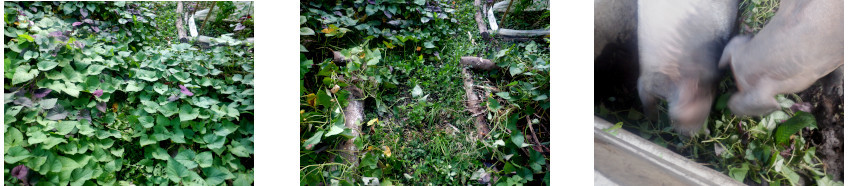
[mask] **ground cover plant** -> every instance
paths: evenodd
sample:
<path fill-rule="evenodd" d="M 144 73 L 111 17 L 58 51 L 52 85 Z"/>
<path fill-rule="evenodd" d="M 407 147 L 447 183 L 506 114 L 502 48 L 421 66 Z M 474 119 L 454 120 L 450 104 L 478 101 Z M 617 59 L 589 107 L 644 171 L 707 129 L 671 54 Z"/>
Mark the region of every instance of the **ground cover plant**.
<path fill-rule="evenodd" d="M 520 42 L 482 39 L 477 33 L 472 1 L 426 0 L 404 1 L 376 0 L 301 2 L 300 60 L 300 185 L 338 184 L 343 185 L 378 184 L 385 185 L 540 185 L 548 183 L 549 175 L 549 50 L 546 40 Z M 475 114 L 468 111 L 463 75 L 466 70 L 472 73 L 483 101 L 474 103 L 485 109 Z M 494 60 L 500 68 L 487 71 L 473 71 L 459 64 L 461 56 L 478 56 Z M 483 116 L 492 130 L 480 136 L 474 125 L 476 116 Z M 362 109 L 361 120 L 348 128 L 347 119 L 359 114 L 349 112 L 359 104 Z"/>
<path fill-rule="evenodd" d="M 606 85 L 612 89 L 603 89 L 595 98 L 595 115 L 611 122 L 659 145 L 667 148 L 706 166 L 712 168 L 748 185 L 842 185 L 842 139 L 842 94 L 834 95 L 824 88 L 825 81 L 820 81 L 802 93 L 781 95 L 775 97 L 783 109 L 762 117 L 745 117 L 733 115 L 727 107 L 728 99 L 736 87 L 728 72 L 719 85 L 716 99 L 705 128 L 711 132 L 687 139 L 681 138 L 673 130 L 668 120 L 668 108 L 664 105 L 660 110 L 660 121 L 650 122 L 641 112 L 641 105 L 635 94 L 635 87 L 626 83 L 618 85 Z M 740 3 L 739 34 L 755 34 L 764 26 L 777 10 L 779 1 L 773 0 L 747 0 Z M 612 59 L 630 60 L 633 54 L 627 53 L 614 53 Z M 826 111 L 825 105 L 833 105 L 834 111 Z M 825 134 L 837 133 L 831 136 Z"/>
<path fill-rule="evenodd" d="M 174 12 L 175 2 L 4 2 L 4 64 L 4 142 L 4 185 L 250 185 L 253 181 L 253 54 L 229 36 L 218 37 L 210 49 L 201 49 L 189 43 L 180 43 L 175 33 Z"/>

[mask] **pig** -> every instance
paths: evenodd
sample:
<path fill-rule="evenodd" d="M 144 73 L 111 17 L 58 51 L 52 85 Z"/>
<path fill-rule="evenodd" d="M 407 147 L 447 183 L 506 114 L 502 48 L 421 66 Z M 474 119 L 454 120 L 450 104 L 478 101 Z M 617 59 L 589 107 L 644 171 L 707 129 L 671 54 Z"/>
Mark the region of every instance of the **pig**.
<path fill-rule="evenodd" d="M 594 9 L 594 30 L 595 52 L 595 59 L 597 59 L 601 52 L 608 44 L 613 43 L 627 41 L 634 37 L 636 29 L 636 0 L 595 0 Z"/>
<path fill-rule="evenodd" d="M 718 64 L 723 48 L 731 36 L 737 12 L 738 0 L 639 0 L 638 5 L 638 23 L 637 30 L 640 73 L 637 82 L 637 88 L 644 112 L 649 119 L 656 120 L 657 114 L 656 106 L 661 98 L 668 102 L 669 117 L 674 130 L 684 137 L 692 136 L 699 132 L 706 120 L 712 105 L 719 75 Z"/>
<path fill-rule="evenodd" d="M 736 36 L 725 47 L 719 64 L 720 68 L 730 67 L 736 83 L 738 91 L 732 95 L 728 102 L 729 109 L 736 115 L 761 116 L 780 109 L 779 105 L 775 98 L 777 94 L 797 93 L 808 88 L 817 80 L 843 65 L 843 0 L 785 0 L 780 2 L 778 11 L 768 24 L 755 36 Z"/>

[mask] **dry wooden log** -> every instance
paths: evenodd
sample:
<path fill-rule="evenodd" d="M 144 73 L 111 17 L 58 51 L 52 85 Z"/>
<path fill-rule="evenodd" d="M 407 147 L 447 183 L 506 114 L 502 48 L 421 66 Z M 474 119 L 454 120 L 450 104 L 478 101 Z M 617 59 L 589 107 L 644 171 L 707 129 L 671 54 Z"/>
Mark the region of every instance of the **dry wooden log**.
<path fill-rule="evenodd" d="M 346 63 L 351 61 L 352 60 L 348 59 L 341 53 L 337 51 L 332 51 L 333 55 L 333 61 L 339 63 Z"/>
<path fill-rule="evenodd" d="M 545 29 L 527 30 L 519 30 L 500 28 L 502 29 L 498 30 L 498 35 L 506 37 L 534 37 L 549 36 L 550 34 L 550 30 Z"/>
<path fill-rule="evenodd" d="M 495 87 L 479 85 L 474 85 L 475 89 L 476 88 L 484 89 L 490 92 L 501 92 L 501 90 Z"/>
<path fill-rule="evenodd" d="M 474 4 L 475 8 L 475 20 L 476 20 L 479 31 L 479 32 L 484 40 L 488 40 L 489 35 L 488 30 L 482 17 L 481 9 L 480 0 L 475 0 Z"/>
<path fill-rule="evenodd" d="M 466 105 L 467 109 L 474 115 L 475 119 L 474 123 L 477 130 L 478 139 L 481 139 L 490 132 L 487 121 L 486 120 L 486 116 L 482 113 L 485 113 L 485 109 L 480 107 L 479 104 L 481 101 L 473 90 L 474 85 L 471 76 L 465 68 L 463 68 L 462 71 L 464 78 L 463 82 L 466 93 L 467 100 Z"/>
<path fill-rule="evenodd" d="M 343 142 L 338 148 L 340 151 L 339 155 L 348 162 L 349 162 L 351 167 L 357 167 L 359 158 L 357 157 L 358 151 L 354 142 L 358 138 L 360 134 L 360 122 L 363 121 L 363 110 L 364 110 L 362 101 L 363 95 L 362 90 L 353 85 L 346 88 L 345 89 L 350 92 L 348 99 L 348 105 L 344 109 L 345 127 L 351 129 L 353 137 Z"/>
<path fill-rule="evenodd" d="M 187 42 L 186 36 L 186 32 L 183 26 L 183 19 L 181 18 L 177 18 L 176 21 L 176 27 L 178 31 L 178 36 L 179 41 L 183 43 Z M 180 16 L 182 16 L 183 9 L 183 5 L 181 1 L 178 1 L 177 4 L 176 14 Z"/>
<path fill-rule="evenodd" d="M 465 57 L 461 57 L 460 63 L 462 64 L 469 65 L 473 68 L 477 70 L 490 70 L 498 68 L 498 66 L 494 64 L 491 60 L 479 57 L 463 56 Z"/>

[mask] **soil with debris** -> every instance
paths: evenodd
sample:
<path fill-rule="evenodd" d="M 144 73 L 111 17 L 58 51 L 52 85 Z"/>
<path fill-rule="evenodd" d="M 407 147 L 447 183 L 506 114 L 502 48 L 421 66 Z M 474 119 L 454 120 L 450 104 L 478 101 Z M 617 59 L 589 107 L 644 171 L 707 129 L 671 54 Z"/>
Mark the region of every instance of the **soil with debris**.
<path fill-rule="evenodd" d="M 815 116 L 818 128 L 810 133 L 805 133 L 805 138 L 812 139 L 812 143 L 816 146 L 816 153 L 822 160 L 827 173 L 834 176 L 833 180 L 843 180 L 844 154 L 844 140 L 843 136 L 844 122 L 843 101 L 844 97 L 843 90 L 843 80 L 842 76 L 829 75 L 819 80 L 812 86 L 806 90 L 798 94 L 802 100 L 808 101 L 813 105 L 813 109 L 811 113 Z M 840 70 L 836 73 L 842 73 Z"/>

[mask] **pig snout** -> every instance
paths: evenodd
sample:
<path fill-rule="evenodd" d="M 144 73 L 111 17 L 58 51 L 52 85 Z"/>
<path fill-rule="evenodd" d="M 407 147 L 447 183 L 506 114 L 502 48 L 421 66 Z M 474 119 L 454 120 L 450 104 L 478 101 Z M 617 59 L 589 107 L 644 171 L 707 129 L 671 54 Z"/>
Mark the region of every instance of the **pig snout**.
<path fill-rule="evenodd" d="M 686 84 L 684 89 L 680 90 L 679 98 L 669 102 L 669 115 L 676 132 L 683 134 L 686 136 L 691 136 L 698 132 L 707 119 L 714 99 L 714 86 L 700 86 L 697 84 Z M 712 85 L 712 83 L 704 83 L 707 85 Z"/>
<path fill-rule="evenodd" d="M 704 81 L 694 78 L 682 78 L 675 80 L 660 75 L 640 77 L 638 91 L 643 104 L 643 109 L 648 119 L 655 120 L 657 114 L 656 105 L 660 98 L 668 100 L 669 118 L 675 131 L 685 136 L 692 136 L 699 132 L 706 120 L 710 112 L 714 98 L 715 89 L 711 80 Z M 676 82 L 676 85 L 669 82 Z"/>

